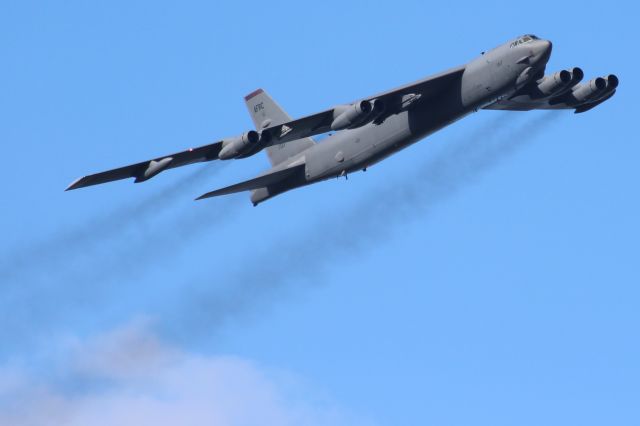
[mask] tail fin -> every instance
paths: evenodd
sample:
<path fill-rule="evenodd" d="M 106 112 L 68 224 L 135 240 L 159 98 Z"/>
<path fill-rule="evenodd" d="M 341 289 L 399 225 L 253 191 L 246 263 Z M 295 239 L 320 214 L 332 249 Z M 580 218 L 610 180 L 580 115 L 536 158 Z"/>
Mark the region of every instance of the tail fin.
<path fill-rule="evenodd" d="M 287 122 L 292 119 L 264 90 L 258 89 L 245 97 L 245 101 L 250 114 L 257 130 Z M 301 139 L 282 144 L 277 145 L 266 148 L 266 151 L 272 166 L 279 164 L 291 157 L 307 149 L 315 144 L 314 140 L 310 138 Z"/>

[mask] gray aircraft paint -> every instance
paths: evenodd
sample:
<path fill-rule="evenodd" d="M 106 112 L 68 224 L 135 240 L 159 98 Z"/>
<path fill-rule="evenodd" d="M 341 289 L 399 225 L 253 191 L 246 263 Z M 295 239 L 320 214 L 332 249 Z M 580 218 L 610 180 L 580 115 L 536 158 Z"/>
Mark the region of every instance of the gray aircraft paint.
<path fill-rule="evenodd" d="M 271 126 L 285 123 L 291 121 L 292 117 L 288 114 L 262 89 L 258 89 L 245 97 L 245 101 L 247 108 L 257 130 Z M 282 144 L 272 146 L 265 149 L 272 166 L 280 164 L 295 155 L 313 146 L 315 143 L 312 138 L 307 137 Z"/>
<path fill-rule="evenodd" d="M 370 124 L 354 129 L 340 131 L 319 144 L 313 146 L 272 169 L 268 173 L 301 164 L 305 164 L 304 179 L 294 176 L 279 185 L 254 190 L 250 201 L 255 205 L 287 190 L 365 169 L 392 154 L 460 119 L 474 111 L 517 89 L 515 82 L 526 69 L 533 68 L 532 73 L 543 71 L 550 54 L 551 44 L 543 40 L 536 40 L 525 45 L 512 47 L 510 42 L 486 53 L 465 66 L 460 79 L 439 95 L 437 101 L 423 103 L 417 107 L 389 117 L 381 124 Z M 530 58 L 520 64 L 516 63 L 524 57 Z"/>
<path fill-rule="evenodd" d="M 584 72 L 578 68 L 545 76 L 545 69 L 552 50 L 551 42 L 526 34 L 493 49 L 466 64 L 347 105 L 340 105 L 324 111 L 294 120 L 270 97 L 261 88 L 244 98 L 256 128 L 239 136 L 174 154 L 83 177 L 75 181 L 66 189 L 73 189 L 130 177 L 140 183 L 167 169 L 203 161 L 248 157 L 265 149 L 273 167 L 253 179 L 206 193 L 197 199 L 251 190 L 251 201 L 255 205 L 288 190 L 362 170 L 397 152 L 479 109 L 490 109 L 524 111 L 534 109 L 574 109 L 576 113 L 586 112 L 615 95 L 618 84 L 617 76 L 600 77 L 580 84 Z M 320 143 L 314 143 L 311 136 L 329 132 L 333 129 L 339 130 Z"/>

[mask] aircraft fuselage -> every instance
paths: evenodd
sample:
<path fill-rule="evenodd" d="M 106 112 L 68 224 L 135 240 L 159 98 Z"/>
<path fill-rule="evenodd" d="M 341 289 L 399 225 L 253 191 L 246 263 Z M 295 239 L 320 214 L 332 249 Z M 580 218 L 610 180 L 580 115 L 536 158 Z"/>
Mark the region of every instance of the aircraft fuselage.
<path fill-rule="evenodd" d="M 200 196 L 197 200 L 252 190 L 251 201 L 255 205 L 288 190 L 362 170 L 479 109 L 519 111 L 542 110 L 573 110 L 577 115 L 590 110 L 614 96 L 620 82 L 615 73 L 581 82 L 585 74 L 579 66 L 545 75 L 545 69 L 553 47 L 550 42 L 528 34 L 501 45 L 466 64 L 347 104 L 338 105 L 294 120 L 261 88 L 245 96 L 245 103 L 255 128 L 242 134 L 197 147 L 85 176 L 75 180 L 66 189 L 70 190 L 130 178 L 142 183 L 166 170 L 200 162 L 246 158 L 264 150 L 273 168 L 256 177 L 208 192 Z M 318 143 L 311 137 L 328 133 L 329 137 Z"/>
<path fill-rule="evenodd" d="M 272 171 L 283 169 L 295 164 L 305 164 L 304 173 L 290 178 L 276 186 L 253 191 L 251 198 L 254 205 L 288 190 L 365 169 L 370 166 L 460 119 L 499 98 L 510 95 L 527 83 L 542 76 L 551 52 L 551 43 L 545 40 L 536 39 L 527 43 L 519 44 L 513 42 L 507 43 L 483 54 L 464 66 L 464 72 L 439 94 L 436 102 L 420 103 L 419 98 L 414 102 L 408 99 L 406 108 L 388 117 L 381 123 L 370 123 L 358 128 L 339 131 L 317 144 L 274 167 Z"/>

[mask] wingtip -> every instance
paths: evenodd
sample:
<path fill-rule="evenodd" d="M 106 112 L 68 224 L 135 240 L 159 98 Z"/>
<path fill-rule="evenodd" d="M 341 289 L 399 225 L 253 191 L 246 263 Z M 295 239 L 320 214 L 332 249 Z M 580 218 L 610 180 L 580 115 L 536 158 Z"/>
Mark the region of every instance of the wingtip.
<path fill-rule="evenodd" d="M 196 201 L 201 200 L 218 196 L 219 195 L 223 195 L 219 193 L 219 190 L 214 190 L 201 195 L 194 200 Z"/>
<path fill-rule="evenodd" d="M 84 177 L 81 177 L 75 180 L 70 184 L 68 186 L 65 190 L 65 192 L 71 190 L 75 189 L 79 187 L 78 185 L 83 178 L 84 180 Z"/>

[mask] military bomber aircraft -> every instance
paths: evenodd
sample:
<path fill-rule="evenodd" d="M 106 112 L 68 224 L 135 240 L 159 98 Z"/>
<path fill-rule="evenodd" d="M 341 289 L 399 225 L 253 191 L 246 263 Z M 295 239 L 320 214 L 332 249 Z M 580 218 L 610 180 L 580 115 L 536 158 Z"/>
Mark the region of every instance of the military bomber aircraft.
<path fill-rule="evenodd" d="M 285 191 L 362 170 L 479 109 L 525 111 L 536 109 L 574 109 L 576 113 L 584 113 L 615 95 L 619 80 L 614 74 L 582 82 L 585 73 L 577 67 L 545 75 L 545 69 L 552 50 L 552 43 L 532 35 L 524 35 L 488 51 L 466 64 L 370 97 L 294 120 L 261 88 L 244 97 L 256 128 L 240 135 L 199 147 L 80 178 L 72 183 L 67 190 L 128 178 L 135 178 L 135 182 L 143 182 L 165 170 L 198 162 L 244 158 L 265 150 L 272 165 L 271 169 L 252 179 L 204 194 L 199 199 L 251 190 L 251 200 L 254 206 Z M 311 136 L 336 132 L 318 143 Z"/>

